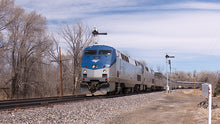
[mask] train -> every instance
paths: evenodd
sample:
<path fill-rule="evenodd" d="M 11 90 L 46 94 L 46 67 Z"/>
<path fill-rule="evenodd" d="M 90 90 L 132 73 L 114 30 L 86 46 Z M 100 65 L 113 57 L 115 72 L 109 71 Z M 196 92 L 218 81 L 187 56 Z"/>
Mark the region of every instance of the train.
<path fill-rule="evenodd" d="M 155 72 L 142 63 L 126 55 L 121 52 L 110 46 L 102 45 L 94 45 L 88 47 L 84 49 L 83 53 L 81 66 L 82 70 L 82 79 L 80 85 L 81 92 L 91 95 L 97 95 L 116 94 L 134 92 L 164 90 L 167 88 L 167 78 L 160 72 Z M 180 88 L 185 88 L 189 87 L 189 83 L 187 84 L 182 83 L 178 83 L 172 80 L 169 80 L 169 90 Z M 193 86 L 191 82 L 190 87 Z"/>
<path fill-rule="evenodd" d="M 102 45 L 94 45 L 88 47 L 84 49 L 83 53 L 81 66 L 82 70 L 82 80 L 80 84 L 81 91 L 88 94 L 97 95 L 104 95 L 108 93 L 115 93 L 113 94 L 132 92 L 137 92 L 151 90 L 161 90 L 165 88 L 166 84 L 165 82 L 161 82 L 161 80 L 155 77 L 154 72 L 146 66 L 140 62 L 122 53 L 114 48 L 110 46 Z"/>

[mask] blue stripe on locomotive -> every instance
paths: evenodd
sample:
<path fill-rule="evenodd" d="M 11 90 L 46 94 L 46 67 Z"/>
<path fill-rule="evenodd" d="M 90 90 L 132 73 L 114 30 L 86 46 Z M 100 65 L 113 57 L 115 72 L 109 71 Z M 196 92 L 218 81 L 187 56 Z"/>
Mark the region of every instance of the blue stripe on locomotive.
<path fill-rule="evenodd" d="M 116 61 L 116 51 L 113 47 L 102 45 L 93 45 L 95 46 L 91 46 L 86 48 L 85 49 L 83 53 L 82 62 L 81 67 L 90 69 L 94 70 L 103 68 L 112 66 Z M 112 50 L 111 55 L 99 55 L 99 50 Z M 92 55 L 85 55 L 85 51 L 87 51 L 88 50 L 97 50 L 96 54 Z M 99 67 L 93 68 L 92 68 L 93 64 L 94 65 Z"/>

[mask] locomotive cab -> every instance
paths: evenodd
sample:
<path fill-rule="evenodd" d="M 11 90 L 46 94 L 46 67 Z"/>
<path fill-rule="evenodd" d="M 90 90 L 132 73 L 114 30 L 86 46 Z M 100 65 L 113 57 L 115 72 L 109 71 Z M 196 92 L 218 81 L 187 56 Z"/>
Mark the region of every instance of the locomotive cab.
<path fill-rule="evenodd" d="M 109 83 L 110 71 L 110 67 L 115 63 L 116 59 L 116 53 L 114 48 L 107 46 L 101 45 L 98 45 L 94 46 L 88 47 L 84 50 L 83 54 L 81 68 L 82 66 L 82 81 L 80 87 L 81 85 L 81 91 L 86 92 L 92 93 L 93 94 L 97 91 L 101 92 L 101 94 L 106 94 L 109 90 L 110 86 Z"/>

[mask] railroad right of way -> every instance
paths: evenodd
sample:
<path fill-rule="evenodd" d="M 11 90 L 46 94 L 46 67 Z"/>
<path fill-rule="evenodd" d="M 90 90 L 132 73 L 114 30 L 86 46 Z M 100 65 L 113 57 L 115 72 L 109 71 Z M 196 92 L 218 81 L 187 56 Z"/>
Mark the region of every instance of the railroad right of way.
<path fill-rule="evenodd" d="M 99 99 L 86 101 L 76 102 L 71 102 L 63 104 L 58 104 L 46 106 L 29 108 L 30 109 L 16 109 L 0 111 L 0 123 L 69 123 L 86 124 L 84 123 L 93 124 L 100 124 L 105 123 L 105 121 L 113 118 L 123 113 L 125 113 L 133 111 L 137 109 L 163 97 L 165 93 L 161 92 L 156 92 L 152 93 L 132 95 L 129 96 L 104 99 Z"/>

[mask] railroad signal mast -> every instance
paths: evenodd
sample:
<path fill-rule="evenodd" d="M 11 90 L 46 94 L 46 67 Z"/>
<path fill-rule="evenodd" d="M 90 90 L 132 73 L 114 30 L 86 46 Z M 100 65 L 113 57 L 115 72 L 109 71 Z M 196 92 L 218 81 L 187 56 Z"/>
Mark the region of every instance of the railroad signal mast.
<path fill-rule="evenodd" d="M 102 35 L 107 35 L 107 33 L 99 33 L 97 29 L 95 27 L 94 30 L 92 32 L 93 36 Z"/>
<path fill-rule="evenodd" d="M 168 58 L 175 58 L 175 56 L 169 56 L 167 53 L 165 57 L 166 59 L 166 66 L 167 80 L 166 91 L 169 92 L 169 83 L 168 76 L 169 78 L 168 69 L 168 63 L 170 66 L 170 74 L 171 72 L 171 60 L 168 60 Z"/>

